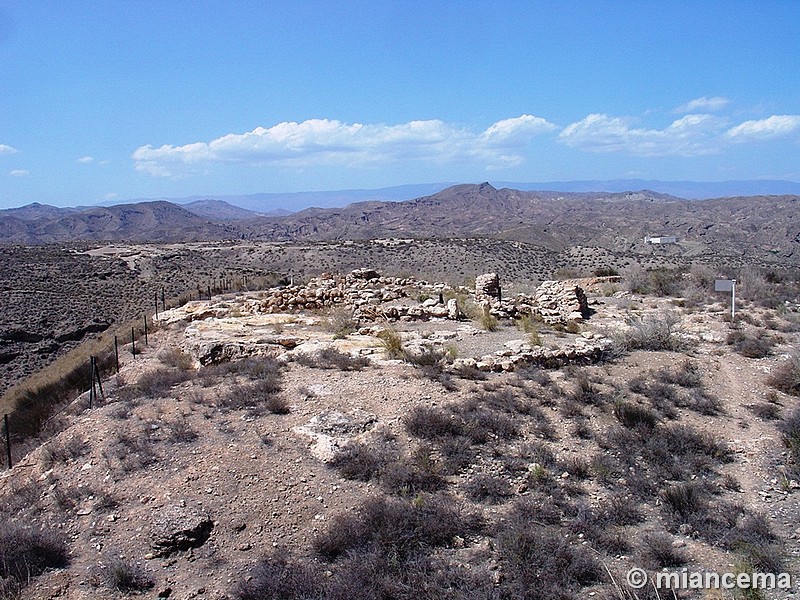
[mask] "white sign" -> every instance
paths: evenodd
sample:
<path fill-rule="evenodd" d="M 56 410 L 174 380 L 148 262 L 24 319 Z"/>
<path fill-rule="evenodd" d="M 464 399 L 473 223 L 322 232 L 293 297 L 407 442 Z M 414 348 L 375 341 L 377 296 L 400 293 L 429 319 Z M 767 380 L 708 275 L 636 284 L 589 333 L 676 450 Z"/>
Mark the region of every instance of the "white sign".
<path fill-rule="evenodd" d="M 735 309 L 736 287 L 736 280 L 717 279 L 715 282 L 715 291 L 722 292 L 731 292 L 731 317 L 732 321 L 735 320 Z"/>
<path fill-rule="evenodd" d="M 715 281 L 715 285 L 714 290 L 718 292 L 732 292 L 734 283 L 734 280 L 718 279 Z"/>

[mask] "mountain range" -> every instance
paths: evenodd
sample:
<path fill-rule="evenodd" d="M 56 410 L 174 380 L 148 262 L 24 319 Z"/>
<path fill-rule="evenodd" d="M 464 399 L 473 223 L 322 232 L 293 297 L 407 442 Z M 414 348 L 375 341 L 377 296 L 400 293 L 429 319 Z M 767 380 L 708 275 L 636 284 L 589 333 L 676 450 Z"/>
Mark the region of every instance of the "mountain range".
<path fill-rule="evenodd" d="M 405 201 L 365 201 L 338 208 L 309 208 L 289 215 L 265 216 L 236 207 L 220 200 L 195 201 L 183 206 L 164 201 L 145 202 L 73 210 L 36 204 L 0 212 L 0 239 L 7 243 L 32 244 L 78 241 L 172 242 L 210 240 L 310 241 L 359 240 L 378 238 L 460 238 L 483 237 L 523 242 L 561 251 L 571 246 L 597 246 L 616 252 L 640 251 L 646 235 L 673 235 L 680 239 L 683 253 L 708 253 L 735 258 L 746 252 L 772 262 L 795 261 L 800 240 L 800 197 L 792 195 L 748 196 L 700 200 L 689 200 L 647 190 L 632 192 L 539 192 L 497 187 L 484 183 L 451 186 L 437 193 Z"/>

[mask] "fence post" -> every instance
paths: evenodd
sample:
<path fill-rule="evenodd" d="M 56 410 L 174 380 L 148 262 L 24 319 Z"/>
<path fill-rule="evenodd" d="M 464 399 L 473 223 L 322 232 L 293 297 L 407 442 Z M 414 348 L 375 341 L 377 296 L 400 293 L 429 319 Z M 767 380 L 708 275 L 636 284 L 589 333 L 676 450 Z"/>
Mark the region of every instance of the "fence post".
<path fill-rule="evenodd" d="M 147 317 L 146 312 L 143 317 L 144 327 L 144 335 L 145 345 L 148 345 L 148 334 L 147 321 Z"/>
<path fill-rule="evenodd" d="M 6 445 L 7 465 L 8 469 L 12 469 L 12 462 L 11 443 L 9 425 L 9 415 L 5 413 L 4 417 L 4 421 L 5 437 Z"/>
<path fill-rule="evenodd" d="M 105 397 L 102 385 L 100 370 L 97 363 L 97 358 L 93 356 L 94 362 L 95 368 L 94 368 L 97 384 L 100 393 L 100 397 L 104 403 L 105 401 Z"/>
<path fill-rule="evenodd" d="M 155 292 L 155 317 L 158 318 L 158 292 Z"/>
<path fill-rule="evenodd" d="M 116 372 L 118 375 L 119 371 L 119 361 L 118 344 L 118 340 L 116 335 L 115 334 L 114 339 L 115 364 Z"/>
<path fill-rule="evenodd" d="M 95 387 L 95 357 L 90 355 L 90 386 L 89 409 L 92 409 L 96 392 Z"/>
<path fill-rule="evenodd" d="M 135 339 L 134 329 L 132 326 L 131 331 L 132 355 L 135 360 L 136 356 Z"/>

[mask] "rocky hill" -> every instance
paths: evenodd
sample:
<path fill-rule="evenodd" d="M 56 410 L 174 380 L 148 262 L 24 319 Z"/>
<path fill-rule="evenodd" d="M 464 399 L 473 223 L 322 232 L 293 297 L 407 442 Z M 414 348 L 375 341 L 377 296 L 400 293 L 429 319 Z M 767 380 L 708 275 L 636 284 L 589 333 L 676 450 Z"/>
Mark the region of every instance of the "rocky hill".
<path fill-rule="evenodd" d="M 214 221 L 235 221 L 255 218 L 262 215 L 261 213 L 238 207 L 222 200 L 210 199 L 203 199 L 187 203 L 182 205 L 183 208 L 196 215 Z"/>
<path fill-rule="evenodd" d="M 80 241 L 136 240 L 141 241 L 184 241 L 208 239 L 220 239 L 236 237 L 235 230 L 208 220 L 172 203 L 161 201 L 76 210 L 29 207 L 24 214 L 15 208 L 0 214 L 0 234 L 4 243 L 29 244 L 66 243 Z"/>
<path fill-rule="evenodd" d="M 517 240 L 542 245 L 558 251 L 573 245 L 598 246 L 615 251 L 625 251 L 642 247 L 646 235 L 673 235 L 683 242 L 682 253 L 688 255 L 716 256 L 724 260 L 746 254 L 753 259 L 789 265 L 796 261 L 800 236 L 800 223 L 795 216 L 800 200 L 797 196 L 769 196 L 688 201 L 650 192 L 611 194 L 562 194 L 498 190 L 486 184 L 454 186 L 434 195 L 400 203 L 373 203 L 355 204 L 343 209 L 307 210 L 285 219 L 256 221 L 245 227 L 246 236 L 261 239 L 359 239 L 379 237 L 460 237 L 483 236 Z"/>
<path fill-rule="evenodd" d="M 0 235 L 6 243 L 48 243 L 80 240 L 173 241 L 239 239 L 258 241 L 331 241 L 388 238 L 441 239 L 485 237 L 523 242 L 559 252 L 574 246 L 598 247 L 613 253 L 652 254 L 653 248 L 644 243 L 645 236 L 668 235 L 677 237 L 680 242 L 664 252 L 690 260 L 734 264 L 745 262 L 782 267 L 796 266 L 800 239 L 800 222 L 796 217 L 800 199 L 796 196 L 762 196 L 690 201 L 647 191 L 619 193 L 581 193 L 527 192 L 509 189 L 497 189 L 487 184 L 453 186 L 430 196 L 402 202 L 361 202 L 343 208 L 310 209 L 280 217 L 252 217 L 249 213 L 209 202 L 195 207 L 206 219 L 165 201 L 92 209 L 64 214 L 48 211 L 33 221 L 30 216 L 43 210 L 8 211 L 0 219 Z"/>

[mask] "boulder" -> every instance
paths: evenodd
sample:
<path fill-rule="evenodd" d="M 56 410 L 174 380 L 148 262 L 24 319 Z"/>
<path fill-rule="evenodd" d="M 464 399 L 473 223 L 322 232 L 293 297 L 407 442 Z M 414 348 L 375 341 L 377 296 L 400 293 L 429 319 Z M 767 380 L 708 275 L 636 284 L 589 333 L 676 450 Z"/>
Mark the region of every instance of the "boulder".
<path fill-rule="evenodd" d="M 461 320 L 464 316 L 464 315 L 458 304 L 457 299 L 453 298 L 448 300 L 446 305 L 447 311 L 447 315 L 448 319 L 453 320 Z"/>
<path fill-rule="evenodd" d="M 152 528 L 154 556 L 165 557 L 177 553 L 200 547 L 209 539 L 214 527 L 214 522 L 206 513 L 186 507 L 171 507 L 156 515 Z"/>

